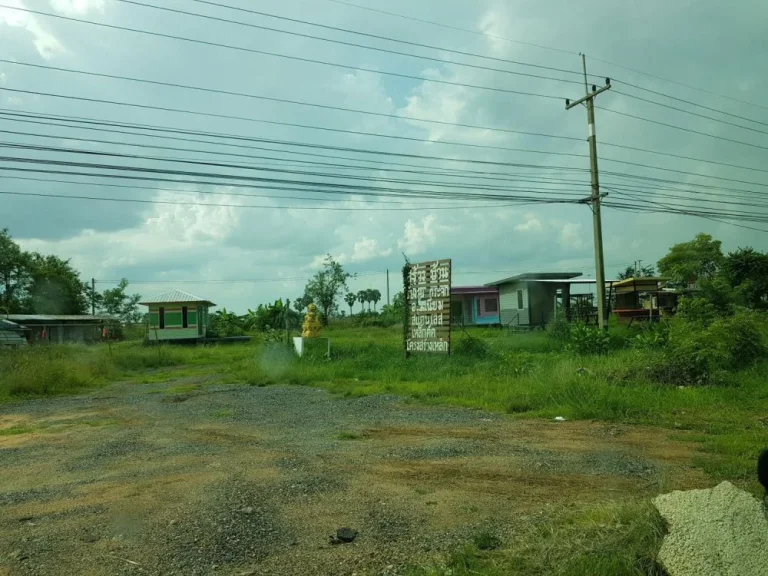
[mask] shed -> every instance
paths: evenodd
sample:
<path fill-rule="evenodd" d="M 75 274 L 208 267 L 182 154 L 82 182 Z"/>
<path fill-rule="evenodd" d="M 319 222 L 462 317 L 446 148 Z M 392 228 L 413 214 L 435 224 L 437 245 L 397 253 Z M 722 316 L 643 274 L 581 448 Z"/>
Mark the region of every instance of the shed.
<path fill-rule="evenodd" d="M 494 287 L 498 290 L 500 309 L 500 322 L 503 326 L 518 328 L 537 328 L 545 326 L 554 320 L 558 293 L 562 296 L 563 302 L 570 303 L 570 289 L 571 279 L 581 276 L 580 272 L 540 272 L 538 273 L 526 273 L 486 284 L 487 287 Z"/>
<path fill-rule="evenodd" d="M 619 321 L 631 323 L 635 320 L 653 320 L 665 315 L 672 315 L 676 310 L 678 295 L 676 291 L 664 287 L 669 278 L 659 277 L 647 277 L 643 278 L 629 278 L 612 284 L 612 290 L 615 296 L 614 313 Z"/>
<path fill-rule="evenodd" d="M 24 327 L 5 319 L 0 318 L 0 346 L 9 346 L 14 347 L 26 345 L 27 343 L 24 337 Z"/>
<path fill-rule="evenodd" d="M 500 324 L 499 305 L 499 292 L 497 288 L 492 286 L 470 286 L 466 287 L 451 287 L 451 321 L 453 325 L 468 326 L 484 326 Z"/>
<path fill-rule="evenodd" d="M 148 340 L 153 341 L 170 341 L 202 339 L 206 337 L 209 320 L 209 308 L 216 305 L 210 300 L 196 296 L 180 290 L 175 289 L 148 299 L 140 303 L 149 307 L 148 320 Z"/>
<path fill-rule="evenodd" d="M 3 317 L 12 322 L 23 325 L 23 331 L 28 342 L 32 344 L 51 343 L 88 343 L 101 341 L 103 327 L 116 320 L 111 316 L 105 315 L 58 315 L 36 314 L 8 314 Z"/>

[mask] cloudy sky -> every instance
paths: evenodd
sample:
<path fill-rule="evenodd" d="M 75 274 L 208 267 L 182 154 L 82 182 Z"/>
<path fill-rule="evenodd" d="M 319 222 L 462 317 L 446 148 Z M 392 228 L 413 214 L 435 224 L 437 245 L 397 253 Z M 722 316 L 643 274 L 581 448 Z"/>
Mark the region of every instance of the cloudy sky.
<path fill-rule="evenodd" d="M 439 48 L 425 48 L 187 0 L 0 0 L 0 139 L 4 147 L 0 185 L 0 199 L 0 221 L 25 248 L 69 257 L 85 278 L 98 278 L 102 289 L 124 276 L 145 296 L 179 287 L 238 311 L 281 296 L 295 298 L 328 252 L 358 275 L 350 288 L 378 287 L 385 294 L 385 270 L 391 269 L 393 293 L 400 288 L 399 271 L 405 254 L 414 261 L 452 257 L 455 284 L 479 284 L 524 271 L 573 270 L 594 277 L 591 211 L 584 205 L 510 202 L 509 197 L 572 198 L 588 196 L 586 111 L 580 107 L 566 112 L 563 99 L 583 96 L 578 52 L 587 53 L 591 83 L 610 75 L 614 88 L 598 97 L 597 128 L 605 200 L 645 210 L 682 200 L 667 199 L 688 185 L 688 209 L 757 212 L 753 200 L 768 184 L 765 172 L 724 166 L 766 167 L 768 107 L 755 106 L 767 92 L 765 31 L 768 27 L 768 4 L 760 0 L 725 3 L 713 0 L 647 1 L 641 3 L 501 0 L 351 0 L 358 5 L 381 9 L 413 19 L 373 12 L 331 0 L 219 0 L 215 3 Z M 675 214 L 623 211 L 606 207 L 602 215 L 608 277 L 635 260 L 653 263 L 672 245 L 703 231 L 722 239 L 727 250 L 746 245 L 768 250 L 768 234 L 716 221 Z M 53 70 L 40 65 L 259 96 L 254 98 Z M 217 18 L 346 42 L 341 44 L 225 22 Z M 264 97 L 372 112 L 367 114 L 269 100 Z M 192 42 L 127 31 L 117 26 L 204 41 Z M 190 132 L 141 132 L 127 123 Z M 149 8 L 142 3 L 202 14 L 205 18 Z M 358 44 L 427 57 L 419 58 L 350 46 Z M 466 199 L 467 194 L 504 195 L 502 200 Z M 249 140 L 225 140 L 199 132 L 243 136 Z M 93 198 L 129 198 L 143 203 L 105 202 Z M 671 124 L 717 137 L 676 130 L 657 123 Z M 51 114 L 80 118 L 64 125 Z M 200 112 L 208 115 L 152 109 L 146 106 Z M 381 188 L 417 197 L 378 194 Z M 353 68 L 324 65 L 295 58 L 342 64 Z M 91 198 L 71 199 L 38 196 L 51 194 Z M 632 96 L 680 108 L 675 111 Z M 248 50 L 225 49 L 211 44 L 227 44 Z M 139 104 L 124 107 L 94 100 Z M 672 181 L 625 179 L 622 175 Z M 740 223 L 768 230 L 768 224 Z M 71 19 L 109 24 L 101 27 Z M 111 124 L 84 124 L 83 119 Z"/>

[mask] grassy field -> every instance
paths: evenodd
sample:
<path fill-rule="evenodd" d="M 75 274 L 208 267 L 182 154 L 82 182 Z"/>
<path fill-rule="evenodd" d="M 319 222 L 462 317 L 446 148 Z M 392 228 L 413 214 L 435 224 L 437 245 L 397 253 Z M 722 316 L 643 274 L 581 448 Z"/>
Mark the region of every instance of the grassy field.
<path fill-rule="evenodd" d="M 544 332 L 512 335 L 491 329 L 455 333 L 452 357 L 404 357 L 401 328 L 331 328 L 323 333 L 332 341 L 332 360 L 297 358 L 285 347 L 256 339 L 247 345 L 192 347 L 145 347 L 133 341 L 106 346 L 59 346 L 0 353 L 0 401 L 10 401 L 30 395 L 68 393 L 118 380 L 146 384 L 205 374 L 211 383 L 255 385 L 290 384 L 320 387 L 341 395 L 396 394 L 418 402 L 449 404 L 508 413 L 517 418 L 586 419 L 663 427 L 701 445 L 693 465 L 710 475 L 713 484 L 726 479 L 757 493 L 754 460 L 768 438 L 768 361 L 760 360 L 743 369 L 733 369 L 720 375 L 716 385 L 690 385 L 660 384 L 649 380 L 644 369 L 660 352 L 619 346 L 602 355 L 577 355 Z M 653 560 L 663 532 L 660 520 L 647 502 L 637 501 L 558 514 L 499 551 L 482 538 L 447 559 L 445 566 L 415 567 L 414 575 L 473 574 L 658 574 Z M 627 338 L 627 333 L 614 328 L 610 339 L 620 342 Z"/>

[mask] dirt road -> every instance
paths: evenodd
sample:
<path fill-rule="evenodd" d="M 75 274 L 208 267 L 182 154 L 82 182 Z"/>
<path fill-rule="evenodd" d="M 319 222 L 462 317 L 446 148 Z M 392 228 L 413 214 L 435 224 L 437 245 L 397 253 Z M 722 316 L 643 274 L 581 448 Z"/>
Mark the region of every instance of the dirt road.
<path fill-rule="evenodd" d="M 0 574 L 46 575 L 157 574 L 358 574 L 402 574 L 409 565 L 436 560 L 485 529 L 506 540 L 521 526 L 559 507 L 656 494 L 660 475 L 670 487 L 695 486 L 702 481 L 689 467 L 692 445 L 668 439 L 669 431 L 580 422 L 523 421 L 479 411 L 408 404 L 392 397 L 335 398 L 318 389 L 295 387 L 206 387 L 192 381 L 163 385 L 116 384 L 89 395 L 29 401 L 0 407 Z M 328 539 L 341 526 L 360 531 L 354 543 L 334 545 Z"/>

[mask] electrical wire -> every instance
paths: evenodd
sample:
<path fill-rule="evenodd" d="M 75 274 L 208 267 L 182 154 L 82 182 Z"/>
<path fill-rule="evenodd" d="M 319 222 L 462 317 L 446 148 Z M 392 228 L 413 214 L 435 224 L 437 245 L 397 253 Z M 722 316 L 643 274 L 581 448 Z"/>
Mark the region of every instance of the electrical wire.
<path fill-rule="evenodd" d="M 210 88 L 141 78 L 46 65 L 4 59 L 0 59 L 2 63 L 74 74 L 133 82 L 210 93 L 302 106 L 394 119 L 402 121 L 409 121 L 456 127 L 476 129 L 486 131 L 524 135 L 582 142 L 582 138 L 522 131 L 512 129 L 450 122 L 393 114 L 383 113 L 289 99 Z M 56 95 L 48 93 L 38 93 L 41 95 L 57 97 Z M 294 126 L 277 122 L 267 122 L 281 125 Z M 15 91 L 7 88 L 2 88 L 11 91 Z"/>
<path fill-rule="evenodd" d="M 369 73 L 420 81 L 507 94 L 519 95 L 549 99 L 562 100 L 564 97 L 482 85 L 470 84 L 376 69 L 302 57 L 220 43 L 129 27 L 103 23 L 30 9 L 0 4 L 0 8 L 13 10 L 106 28 L 198 44 L 214 47 L 280 58 L 295 61 Z"/>
<path fill-rule="evenodd" d="M 362 49 L 425 60 L 463 67 L 573 84 L 580 84 L 580 81 L 521 72 L 455 61 L 405 52 L 323 37 L 235 20 L 130 0 L 116 0 L 119 2 L 156 10 L 200 18 L 207 20 L 289 35 Z M 239 7 L 213 2 L 205 2 L 199 0 L 192 1 L 227 9 L 328 29 L 393 42 L 450 53 L 502 62 L 515 65 L 553 70 L 564 73 L 580 75 L 578 72 L 507 59 L 491 57 L 475 53 L 461 51 L 382 36 L 341 28 L 314 23 L 304 20 L 295 19 Z"/>

